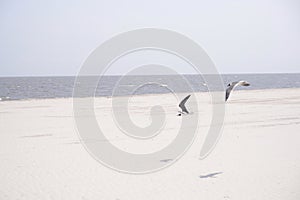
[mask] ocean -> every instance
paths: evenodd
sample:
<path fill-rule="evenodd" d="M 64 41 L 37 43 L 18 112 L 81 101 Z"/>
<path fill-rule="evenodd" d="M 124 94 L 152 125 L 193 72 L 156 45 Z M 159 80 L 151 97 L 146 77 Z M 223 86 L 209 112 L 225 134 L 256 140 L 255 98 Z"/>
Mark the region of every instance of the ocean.
<path fill-rule="evenodd" d="M 13 100 L 33 99 L 56 98 L 68 98 L 72 96 L 75 78 L 74 76 L 69 76 L 65 77 L 0 77 L 0 101 Z M 149 84 L 142 87 L 135 91 L 135 95 L 146 94 L 168 93 L 171 91 L 166 88 L 170 88 L 175 92 L 192 92 L 190 91 L 186 91 L 186 88 L 181 87 L 181 82 L 182 78 L 180 76 L 170 75 L 163 75 L 161 76 L 157 75 L 150 76 L 128 76 L 122 81 L 122 85 L 116 85 L 122 76 L 104 76 L 99 83 L 94 96 L 104 96 L 108 97 L 113 95 L 114 88 L 118 87 L 118 95 L 132 95 L 132 87 L 136 87 L 147 82 L 152 83 L 159 83 L 167 87 L 158 87 L 154 84 Z M 300 88 L 300 74 L 226 74 L 222 75 L 225 87 L 230 82 L 240 80 L 245 80 L 251 83 L 251 87 L 237 87 L 238 90 L 276 89 L 279 88 Z M 208 91 L 207 87 L 202 77 L 198 75 L 184 75 L 184 78 L 186 78 L 191 86 L 192 90 L 196 92 Z"/>

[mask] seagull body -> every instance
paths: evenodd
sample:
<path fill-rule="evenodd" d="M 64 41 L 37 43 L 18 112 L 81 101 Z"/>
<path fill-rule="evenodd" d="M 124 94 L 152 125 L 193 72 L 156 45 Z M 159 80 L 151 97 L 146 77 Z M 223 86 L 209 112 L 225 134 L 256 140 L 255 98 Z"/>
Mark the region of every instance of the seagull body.
<path fill-rule="evenodd" d="M 235 87 L 240 86 L 250 86 L 250 83 L 249 83 L 245 81 L 237 81 L 235 82 L 230 83 L 227 85 L 226 94 L 225 101 L 227 101 L 229 97 L 231 92 L 232 92 Z"/>
<path fill-rule="evenodd" d="M 180 116 L 184 114 L 189 114 L 189 112 L 185 106 L 185 104 L 190 97 L 192 95 L 190 95 L 186 96 L 180 103 L 179 106 L 181 109 L 182 110 L 178 112 L 180 113 L 176 116 Z"/>

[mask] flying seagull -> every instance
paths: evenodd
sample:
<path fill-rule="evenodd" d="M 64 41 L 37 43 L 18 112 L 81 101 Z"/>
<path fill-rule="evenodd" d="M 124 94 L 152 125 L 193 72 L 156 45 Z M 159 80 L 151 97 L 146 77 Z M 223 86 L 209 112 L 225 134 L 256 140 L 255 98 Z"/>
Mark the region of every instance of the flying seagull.
<path fill-rule="evenodd" d="M 184 114 L 189 114 L 189 111 L 186 109 L 185 104 L 190 97 L 192 95 L 190 95 L 186 96 L 180 103 L 179 106 L 181 109 L 181 111 L 177 111 L 180 113 L 176 116 L 180 116 Z"/>
<path fill-rule="evenodd" d="M 230 94 L 235 87 L 240 86 L 250 86 L 250 83 L 249 83 L 245 81 L 238 81 L 230 83 L 227 85 L 226 94 L 225 101 L 227 101 L 230 95 Z"/>

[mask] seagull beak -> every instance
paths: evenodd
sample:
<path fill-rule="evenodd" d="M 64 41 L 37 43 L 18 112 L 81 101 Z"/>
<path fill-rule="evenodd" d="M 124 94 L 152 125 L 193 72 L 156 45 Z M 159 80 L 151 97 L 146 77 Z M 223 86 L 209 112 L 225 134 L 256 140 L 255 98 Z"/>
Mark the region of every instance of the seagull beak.
<path fill-rule="evenodd" d="M 250 83 L 246 82 L 242 85 L 246 86 L 250 86 Z"/>

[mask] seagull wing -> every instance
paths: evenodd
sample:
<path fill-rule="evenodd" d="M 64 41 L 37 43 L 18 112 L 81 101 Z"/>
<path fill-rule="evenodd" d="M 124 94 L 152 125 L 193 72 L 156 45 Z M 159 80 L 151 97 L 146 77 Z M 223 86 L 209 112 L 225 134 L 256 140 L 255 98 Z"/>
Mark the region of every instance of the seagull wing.
<path fill-rule="evenodd" d="M 238 83 L 232 83 L 226 90 L 226 94 L 225 101 L 227 101 L 229 97 L 231 92 L 236 85 Z"/>
<path fill-rule="evenodd" d="M 227 89 L 226 90 L 226 94 L 225 101 L 227 101 L 230 95 L 230 94 L 235 87 L 240 85 L 241 86 L 248 86 L 251 84 L 245 81 L 240 81 L 238 82 L 233 82 L 230 84 L 229 85 Z"/>
<path fill-rule="evenodd" d="M 186 96 L 180 103 L 179 106 L 182 110 L 182 112 L 184 112 L 189 113 L 185 106 L 186 101 L 190 98 L 191 95 Z"/>

